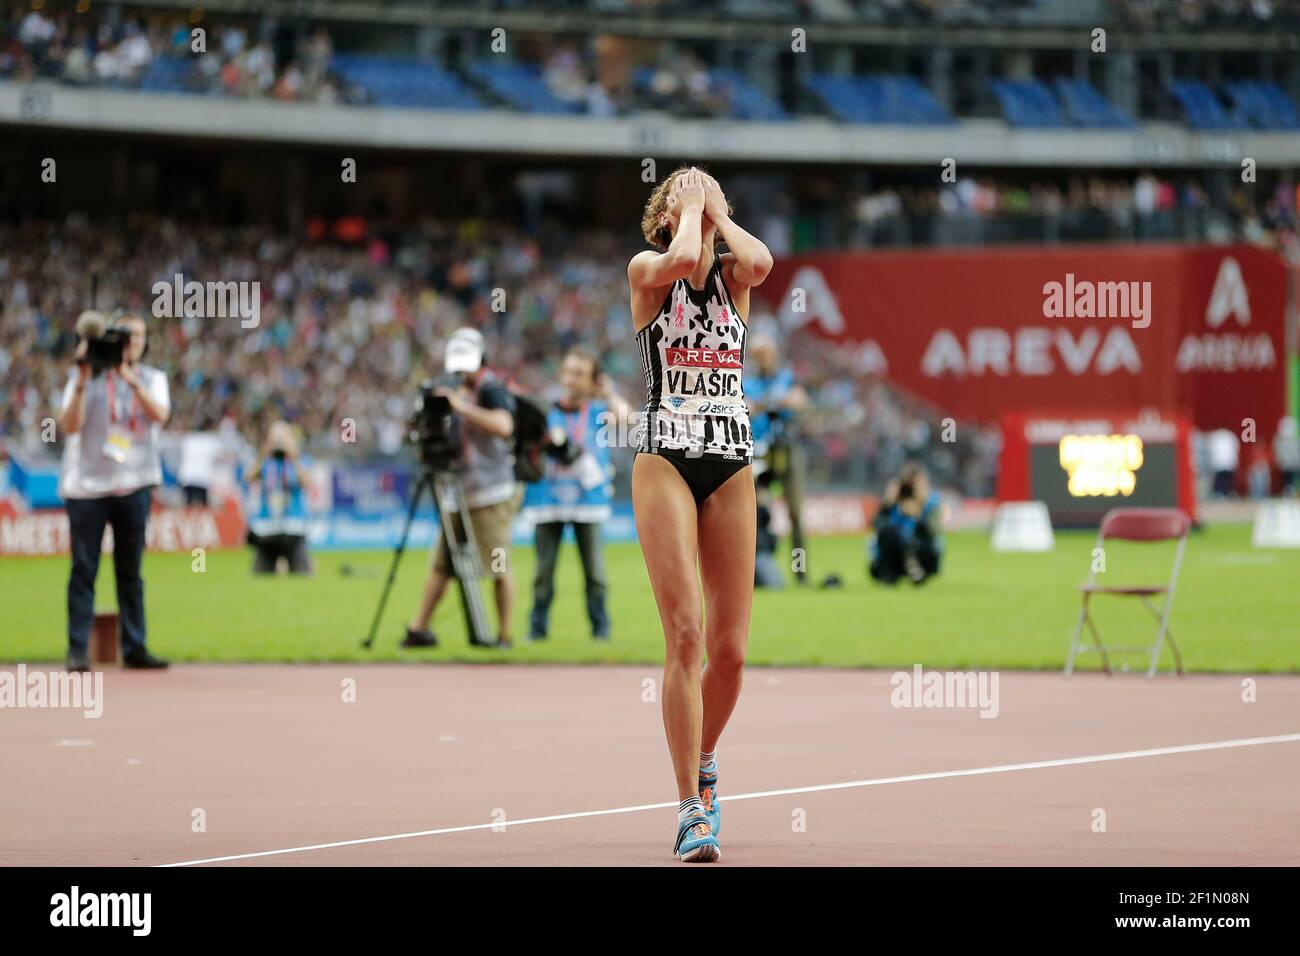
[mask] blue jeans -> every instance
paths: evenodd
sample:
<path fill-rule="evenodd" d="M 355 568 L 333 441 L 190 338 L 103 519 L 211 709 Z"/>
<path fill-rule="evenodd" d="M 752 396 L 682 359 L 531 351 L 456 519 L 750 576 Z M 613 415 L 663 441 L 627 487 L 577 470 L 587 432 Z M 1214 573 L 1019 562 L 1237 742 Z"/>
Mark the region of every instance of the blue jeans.
<path fill-rule="evenodd" d="M 112 526 L 114 541 L 113 558 L 123 654 L 128 657 L 145 652 L 145 620 L 143 583 L 140 572 L 145 542 L 145 530 L 150 508 L 151 489 L 146 487 L 129 494 L 115 497 L 64 500 L 70 524 L 72 564 L 67 590 L 69 654 L 86 655 L 94 616 L 94 588 L 98 570 L 105 526 Z"/>
<path fill-rule="evenodd" d="M 607 585 L 603 557 L 602 525 L 597 522 L 572 522 L 584 571 L 587 609 L 593 636 L 609 637 L 610 625 L 606 609 Z M 554 574 L 559 547 L 566 522 L 545 522 L 535 525 L 537 562 L 534 584 L 534 599 L 530 622 L 530 633 L 544 636 L 548 630 L 549 609 L 554 593 Z"/>

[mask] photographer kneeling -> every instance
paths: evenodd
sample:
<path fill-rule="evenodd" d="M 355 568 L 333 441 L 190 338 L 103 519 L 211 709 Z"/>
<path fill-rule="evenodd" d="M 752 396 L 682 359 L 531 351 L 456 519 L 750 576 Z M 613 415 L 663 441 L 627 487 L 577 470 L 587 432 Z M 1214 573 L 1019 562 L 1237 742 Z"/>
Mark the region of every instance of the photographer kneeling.
<path fill-rule="evenodd" d="M 915 584 L 921 584 L 929 577 L 939 573 L 942 550 L 942 537 L 940 523 L 940 500 L 937 493 L 931 490 L 926 472 L 918 463 L 906 463 L 897 477 L 888 483 L 873 525 L 876 533 L 870 547 L 872 557 L 869 566 L 870 576 L 879 582 L 892 585 L 904 574 Z"/>
<path fill-rule="evenodd" d="M 69 517 L 72 566 L 67 588 L 68 634 L 67 670 L 76 672 L 89 671 L 88 646 L 94 615 L 94 591 L 106 525 L 113 527 L 113 555 L 124 665 L 130 668 L 153 669 L 166 667 L 168 663 L 149 654 L 146 648 L 145 608 L 141 568 L 152 487 L 161 483 L 160 429 L 170 414 L 169 385 L 162 370 L 138 363 L 146 348 L 146 324 L 141 317 L 128 315 L 111 324 L 100 312 L 84 312 L 76 324 L 80 341 L 75 354 L 77 363 L 64 390 L 58 425 L 66 437 L 59 489 Z"/>
<path fill-rule="evenodd" d="M 307 514 L 305 496 L 309 481 L 292 427 L 286 421 L 275 421 L 270 426 L 259 458 L 250 475 L 250 482 L 256 484 L 260 490 L 258 512 L 250 519 L 248 539 L 255 550 L 253 574 L 276 574 L 283 559 L 291 574 L 312 574 L 313 566 L 307 546 Z"/>
<path fill-rule="evenodd" d="M 492 574 L 499 629 L 497 646 L 509 647 L 514 584 L 508 556 L 511 544 L 511 530 L 519 498 L 513 459 L 515 400 L 507 388 L 484 366 L 484 337 L 475 329 L 461 328 L 448 339 L 445 355 L 445 371 L 456 378 L 456 388 L 440 387 L 434 391 L 448 401 L 459 427 L 460 447 L 454 470 L 462 485 L 483 572 Z M 420 609 L 408 627 L 402 646 L 409 648 L 437 646 L 437 639 L 428 626 L 453 574 L 445 525 L 440 533 Z M 464 534 L 459 517 L 450 517 L 458 537 Z"/>

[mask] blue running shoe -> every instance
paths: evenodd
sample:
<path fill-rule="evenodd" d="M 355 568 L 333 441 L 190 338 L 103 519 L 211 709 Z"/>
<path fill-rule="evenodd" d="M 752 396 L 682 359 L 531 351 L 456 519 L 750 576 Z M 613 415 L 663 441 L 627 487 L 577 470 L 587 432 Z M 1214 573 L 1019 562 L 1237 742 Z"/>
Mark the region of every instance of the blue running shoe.
<path fill-rule="evenodd" d="M 717 765 L 715 760 L 708 768 L 700 768 L 698 785 L 699 789 L 699 796 L 714 836 L 720 835 L 721 817 L 720 805 L 717 794 Z"/>
<path fill-rule="evenodd" d="M 701 814 L 692 814 L 680 825 L 674 852 L 677 857 L 684 862 L 712 863 L 719 860 L 721 853 L 719 842 L 713 833 L 706 817 Z"/>

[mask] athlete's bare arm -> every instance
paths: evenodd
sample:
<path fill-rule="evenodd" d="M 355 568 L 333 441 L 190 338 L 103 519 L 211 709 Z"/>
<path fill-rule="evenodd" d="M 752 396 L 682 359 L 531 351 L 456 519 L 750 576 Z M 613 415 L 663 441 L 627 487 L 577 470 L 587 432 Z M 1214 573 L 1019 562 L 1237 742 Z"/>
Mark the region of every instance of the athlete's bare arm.
<path fill-rule="evenodd" d="M 704 201 L 703 173 L 693 170 L 679 177 L 674 183 L 670 208 L 680 211 L 674 236 L 667 250 L 661 253 L 646 250 L 636 255 L 628 265 L 628 276 L 631 289 L 634 324 L 638 331 L 650 322 L 662 300 L 664 288 L 678 279 L 688 277 L 696 267 L 702 251 L 702 228 Z"/>
<path fill-rule="evenodd" d="M 705 216 L 717 229 L 730 251 L 720 258 L 731 290 L 739 286 L 750 288 L 760 286 L 771 270 L 773 262 L 770 252 L 763 242 L 736 224 L 730 217 L 727 201 L 716 179 L 704 173 L 705 205 Z"/>
<path fill-rule="evenodd" d="M 704 173 L 705 205 L 705 219 L 716 228 L 730 250 L 719 257 L 723 280 L 740 314 L 742 321 L 748 322 L 750 289 L 761 284 L 769 273 L 772 265 L 772 257 L 765 244 L 742 228 L 731 219 L 727 200 L 717 181 Z"/>

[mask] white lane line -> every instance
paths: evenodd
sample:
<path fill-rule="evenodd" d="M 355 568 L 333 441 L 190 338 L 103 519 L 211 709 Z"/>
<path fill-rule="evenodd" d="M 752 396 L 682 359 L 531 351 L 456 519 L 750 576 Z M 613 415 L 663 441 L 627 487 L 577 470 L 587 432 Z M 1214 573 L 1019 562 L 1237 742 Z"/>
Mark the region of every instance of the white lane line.
<path fill-rule="evenodd" d="M 1149 757 L 1292 742 L 1300 742 L 1300 733 L 1287 734 L 1165 747 L 1113 753 L 881 778 L 727 795 L 721 802 L 726 802 L 940 779 L 954 778 L 1116 761 Z M 162 867 L 180 867 L 226 862 L 455 833 L 502 828 L 676 807 L 677 801 L 576 812 L 521 819 L 442 828 L 209 858 L 158 865 Z"/>

